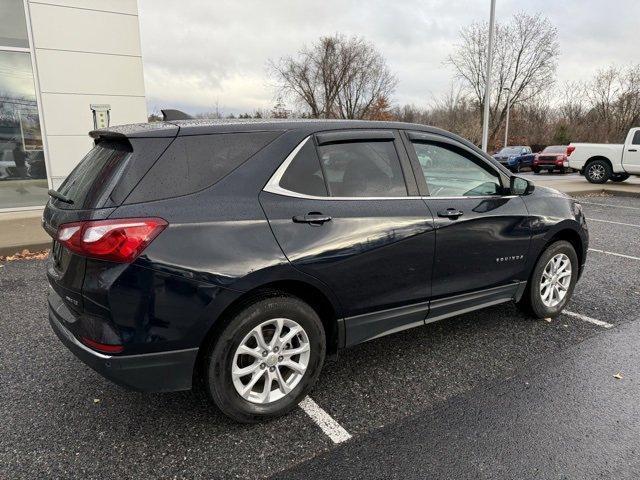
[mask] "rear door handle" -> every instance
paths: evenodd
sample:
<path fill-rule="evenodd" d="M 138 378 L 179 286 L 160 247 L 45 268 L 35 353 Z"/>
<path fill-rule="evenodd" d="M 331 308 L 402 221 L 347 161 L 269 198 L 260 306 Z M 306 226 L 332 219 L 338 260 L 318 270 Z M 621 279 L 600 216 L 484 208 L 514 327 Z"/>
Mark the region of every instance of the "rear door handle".
<path fill-rule="evenodd" d="M 299 215 L 292 218 L 293 222 L 298 223 L 305 223 L 318 226 L 323 224 L 326 222 L 331 221 L 332 217 L 315 212 L 312 212 L 305 215 Z"/>
<path fill-rule="evenodd" d="M 455 219 L 463 215 L 463 211 L 453 208 L 449 208 L 446 210 L 437 212 L 437 215 L 440 217 Z"/>
<path fill-rule="evenodd" d="M 637 149 L 633 148 L 635 149 L 628 149 L 629 152 L 637 152 Z"/>

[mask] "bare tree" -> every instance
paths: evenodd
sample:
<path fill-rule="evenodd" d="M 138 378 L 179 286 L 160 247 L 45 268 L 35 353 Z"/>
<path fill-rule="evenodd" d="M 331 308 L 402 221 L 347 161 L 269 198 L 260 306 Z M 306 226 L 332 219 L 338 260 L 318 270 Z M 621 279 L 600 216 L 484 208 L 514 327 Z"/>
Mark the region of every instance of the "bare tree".
<path fill-rule="evenodd" d="M 533 99 L 541 93 L 551 88 L 555 81 L 558 52 L 557 30 L 546 17 L 539 14 L 532 16 L 525 13 L 519 13 L 514 15 L 510 23 L 496 26 L 492 77 L 493 81 L 491 96 L 490 115 L 490 137 L 494 137 L 498 132 L 506 116 L 507 103 L 506 101 L 507 89 L 510 90 L 511 105 L 515 106 Z M 488 27 L 486 23 L 474 23 L 462 29 L 460 42 L 447 61 L 454 67 L 457 76 L 478 104 L 480 113 L 484 109 L 485 95 L 488 35 Z"/>
<path fill-rule="evenodd" d="M 632 65 L 626 68 L 612 66 L 606 69 L 598 71 L 593 80 L 584 85 L 584 94 L 590 104 L 590 117 L 598 129 L 598 135 L 604 142 L 620 141 L 628 129 L 640 124 L 640 73 L 638 69 L 640 65 Z"/>
<path fill-rule="evenodd" d="M 316 118 L 365 118 L 369 116 L 374 105 L 379 105 L 381 97 L 387 101 L 395 89 L 398 80 L 389 70 L 383 57 L 372 45 L 361 38 L 355 37 L 347 38 L 341 35 L 320 38 L 311 48 L 304 47 L 297 57 L 285 57 L 276 62 L 270 62 L 270 66 L 275 76 L 282 96 L 291 98 L 309 111 L 309 116 Z"/>

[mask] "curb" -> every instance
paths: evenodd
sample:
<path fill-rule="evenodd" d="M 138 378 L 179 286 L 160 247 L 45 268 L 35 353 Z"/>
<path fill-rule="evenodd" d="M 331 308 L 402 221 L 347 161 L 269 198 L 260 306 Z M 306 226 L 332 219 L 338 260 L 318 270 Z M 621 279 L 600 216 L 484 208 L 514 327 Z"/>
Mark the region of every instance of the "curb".
<path fill-rule="evenodd" d="M 0 246 L 0 256 L 8 256 L 16 254 L 21 252 L 26 249 L 32 252 L 51 249 L 51 241 L 45 243 L 41 242 L 37 243 L 28 243 L 18 245 L 4 246 Z"/>
<path fill-rule="evenodd" d="M 602 188 L 598 189 L 590 189 L 580 190 L 568 192 L 564 192 L 571 196 L 575 196 L 598 195 L 608 194 L 612 196 L 619 196 L 636 198 L 640 198 L 640 191 L 636 192 L 625 190 L 609 189 L 605 189 Z"/>

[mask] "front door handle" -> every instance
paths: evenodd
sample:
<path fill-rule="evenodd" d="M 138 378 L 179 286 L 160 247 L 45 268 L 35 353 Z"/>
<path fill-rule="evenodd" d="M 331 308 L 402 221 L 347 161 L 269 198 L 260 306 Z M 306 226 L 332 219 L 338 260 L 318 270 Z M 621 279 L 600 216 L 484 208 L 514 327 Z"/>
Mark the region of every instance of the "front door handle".
<path fill-rule="evenodd" d="M 305 215 L 299 215 L 292 218 L 293 222 L 298 223 L 306 223 L 318 226 L 323 224 L 326 222 L 331 221 L 332 217 L 315 212 L 312 212 Z"/>
<path fill-rule="evenodd" d="M 463 215 L 463 211 L 453 208 L 449 208 L 446 210 L 437 212 L 437 215 L 440 217 L 455 219 Z"/>

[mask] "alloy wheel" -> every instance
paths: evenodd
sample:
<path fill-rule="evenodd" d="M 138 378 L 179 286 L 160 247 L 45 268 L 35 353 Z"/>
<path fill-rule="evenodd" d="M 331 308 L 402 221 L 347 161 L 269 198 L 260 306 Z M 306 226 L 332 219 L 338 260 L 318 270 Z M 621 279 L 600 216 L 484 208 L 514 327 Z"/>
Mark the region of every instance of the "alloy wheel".
<path fill-rule="evenodd" d="M 596 164 L 589 167 L 589 175 L 592 179 L 597 180 L 601 180 L 605 175 L 605 170 L 604 166 L 599 164 Z"/>
<path fill-rule="evenodd" d="M 567 255 L 563 253 L 559 253 L 551 258 L 543 270 L 539 289 L 542 302 L 546 307 L 554 308 L 561 303 L 567 294 L 571 283 L 572 273 L 571 261 Z"/>
<path fill-rule="evenodd" d="M 232 366 L 232 380 L 237 393 L 246 400 L 253 403 L 264 404 L 274 402 L 281 399 L 291 392 L 301 381 L 307 369 L 310 358 L 310 345 L 309 338 L 303 327 L 293 320 L 285 318 L 274 318 L 266 321 L 255 327 L 243 338 L 234 355 Z"/>

